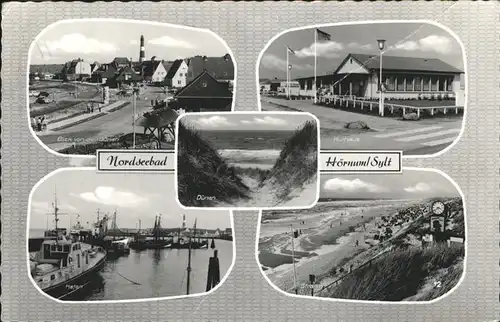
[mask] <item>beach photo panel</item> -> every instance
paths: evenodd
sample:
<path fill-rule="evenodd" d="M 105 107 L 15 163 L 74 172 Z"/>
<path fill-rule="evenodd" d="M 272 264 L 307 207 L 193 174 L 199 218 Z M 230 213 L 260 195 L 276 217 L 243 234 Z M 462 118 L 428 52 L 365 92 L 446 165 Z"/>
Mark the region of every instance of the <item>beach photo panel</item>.
<path fill-rule="evenodd" d="M 276 289 L 287 295 L 326 300 L 408 303 L 427 303 L 436 301 L 455 290 L 464 278 L 466 262 L 466 210 L 462 192 L 450 178 L 440 171 L 431 169 L 405 168 L 402 174 L 360 174 L 356 175 L 320 174 L 321 187 L 320 198 L 315 207 L 305 210 L 273 210 L 261 212 L 256 245 L 256 259 L 266 280 Z"/>

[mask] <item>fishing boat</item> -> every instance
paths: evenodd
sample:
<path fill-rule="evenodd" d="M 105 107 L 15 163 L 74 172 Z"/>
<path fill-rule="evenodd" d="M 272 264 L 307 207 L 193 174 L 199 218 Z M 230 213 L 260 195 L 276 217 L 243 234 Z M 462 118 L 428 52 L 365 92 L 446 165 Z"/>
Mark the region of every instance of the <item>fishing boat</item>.
<path fill-rule="evenodd" d="M 34 281 L 39 288 L 45 293 L 57 299 L 64 299 L 82 290 L 93 281 L 94 274 L 98 272 L 105 264 L 107 253 L 103 248 L 93 246 L 89 244 L 78 241 L 74 238 L 62 232 L 54 239 L 45 240 L 42 244 L 39 251 L 34 257 L 30 257 L 31 263 L 31 274 Z M 54 205 L 55 231 L 59 232 L 57 225 L 58 219 L 57 197 Z"/>
<path fill-rule="evenodd" d="M 108 250 L 108 255 L 115 254 L 113 255 L 118 255 L 129 254 L 130 252 L 130 241 L 129 237 L 124 239 L 111 241 L 111 244 L 109 249 Z"/>
<path fill-rule="evenodd" d="M 160 249 L 169 248 L 172 244 L 172 239 L 164 239 L 162 235 L 161 228 L 161 215 L 155 217 L 155 222 L 154 227 L 152 232 L 153 234 L 153 239 L 148 239 L 143 235 L 137 234 L 135 239 L 130 244 L 130 248 L 138 250 L 151 249 Z"/>

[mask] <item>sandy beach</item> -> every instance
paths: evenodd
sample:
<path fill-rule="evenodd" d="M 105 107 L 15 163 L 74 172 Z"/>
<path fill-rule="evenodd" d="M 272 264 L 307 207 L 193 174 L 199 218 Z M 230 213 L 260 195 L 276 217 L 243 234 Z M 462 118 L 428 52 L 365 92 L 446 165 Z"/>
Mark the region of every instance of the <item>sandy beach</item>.
<path fill-rule="evenodd" d="M 376 222 L 379 218 L 395 213 L 400 207 L 412 205 L 415 201 L 399 200 L 377 201 L 320 202 L 306 213 L 298 214 L 286 214 L 273 216 L 273 219 L 266 219 L 264 214 L 260 232 L 259 249 L 259 258 L 267 276 L 279 288 L 292 292 L 294 286 L 293 277 L 291 229 L 301 230 L 301 235 L 297 238 L 293 239 L 296 265 L 297 285 L 305 290 L 299 290 L 299 295 L 306 291 L 310 273 L 316 275 L 320 285 L 330 282 L 330 271 L 334 268 L 342 267 L 353 257 L 363 252 L 369 248 L 373 241 L 364 239 L 367 233 L 376 227 Z"/>

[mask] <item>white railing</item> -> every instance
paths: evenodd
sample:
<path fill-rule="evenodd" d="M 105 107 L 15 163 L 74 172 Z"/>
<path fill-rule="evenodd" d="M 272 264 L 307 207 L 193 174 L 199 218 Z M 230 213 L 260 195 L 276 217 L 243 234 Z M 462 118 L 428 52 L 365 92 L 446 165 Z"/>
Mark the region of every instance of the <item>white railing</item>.
<path fill-rule="evenodd" d="M 374 107 L 378 108 L 379 102 L 366 100 L 362 98 L 356 98 L 356 97 L 347 95 L 343 96 L 337 95 L 330 95 L 319 96 L 319 102 L 324 104 L 328 104 L 333 103 L 334 105 L 338 103 L 342 106 L 348 107 L 352 105 L 353 108 L 360 107 L 361 109 L 368 108 L 371 112 Z M 391 114 L 394 114 L 394 108 L 400 108 L 404 116 L 409 111 L 416 111 L 419 118 L 422 110 L 430 110 L 431 115 L 434 116 L 436 112 L 442 110 L 444 115 L 450 110 L 455 111 L 455 114 L 458 114 L 459 110 L 463 110 L 465 108 L 462 106 L 416 106 L 397 104 L 392 103 L 384 102 L 384 107 L 390 109 Z"/>

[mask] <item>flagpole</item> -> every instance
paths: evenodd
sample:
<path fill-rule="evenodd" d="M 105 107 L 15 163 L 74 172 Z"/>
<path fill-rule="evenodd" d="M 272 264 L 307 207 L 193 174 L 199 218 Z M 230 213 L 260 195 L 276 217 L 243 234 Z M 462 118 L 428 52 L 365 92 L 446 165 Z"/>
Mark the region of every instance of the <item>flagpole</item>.
<path fill-rule="evenodd" d="M 289 50 L 287 46 L 286 51 L 286 79 L 287 85 L 286 83 L 287 94 L 287 98 L 289 98 L 290 91 L 289 90 Z"/>
<path fill-rule="evenodd" d="M 314 34 L 314 88 L 314 102 L 316 105 L 317 101 L 317 29 L 315 29 Z"/>
<path fill-rule="evenodd" d="M 292 225 L 290 225 L 291 232 L 291 236 L 292 240 L 291 239 L 292 253 L 293 270 L 294 278 L 294 285 L 295 293 L 298 294 L 298 291 L 296 279 L 296 270 L 295 261 L 294 242 L 294 233 Z"/>

